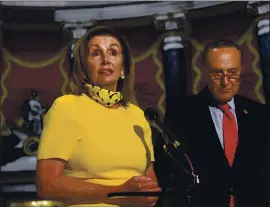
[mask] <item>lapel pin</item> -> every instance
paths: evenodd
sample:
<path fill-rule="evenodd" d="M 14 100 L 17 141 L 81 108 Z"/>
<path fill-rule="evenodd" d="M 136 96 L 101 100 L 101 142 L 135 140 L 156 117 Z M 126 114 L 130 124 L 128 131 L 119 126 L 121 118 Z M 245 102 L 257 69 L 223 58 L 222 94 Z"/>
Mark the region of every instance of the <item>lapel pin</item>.
<path fill-rule="evenodd" d="M 248 111 L 244 109 L 243 112 L 246 114 L 248 114 Z"/>

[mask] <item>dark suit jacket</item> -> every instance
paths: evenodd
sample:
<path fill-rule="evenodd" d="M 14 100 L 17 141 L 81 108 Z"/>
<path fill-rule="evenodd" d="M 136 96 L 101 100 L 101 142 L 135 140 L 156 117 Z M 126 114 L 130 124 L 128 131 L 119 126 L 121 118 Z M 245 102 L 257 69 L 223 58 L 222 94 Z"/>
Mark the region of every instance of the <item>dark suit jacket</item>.
<path fill-rule="evenodd" d="M 205 206 L 223 207 L 228 206 L 229 196 L 231 193 L 235 195 L 238 205 L 242 207 L 249 207 L 253 206 L 260 207 L 267 207 L 268 193 L 268 148 L 268 116 L 265 106 L 242 96 L 235 96 L 234 99 L 238 124 L 238 134 L 239 138 L 238 145 L 233 166 L 230 167 L 226 158 L 215 129 L 209 109 L 209 105 L 215 105 L 215 102 L 206 86 L 199 94 L 189 97 L 187 101 L 183 102 L 183 105 L 179 106 L 179 110 L 172 114 L 168 114 L 165 118 L 165 123 L 177 136 L 190 157 L 199 176 L 200 182 L 198 192 L 195 197 L 196 203 Z"/>

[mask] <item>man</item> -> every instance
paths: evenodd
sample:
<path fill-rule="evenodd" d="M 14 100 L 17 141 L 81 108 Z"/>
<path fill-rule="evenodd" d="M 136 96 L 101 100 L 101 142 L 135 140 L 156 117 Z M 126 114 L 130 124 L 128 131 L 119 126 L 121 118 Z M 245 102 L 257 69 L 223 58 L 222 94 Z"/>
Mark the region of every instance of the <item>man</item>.
<path fill-rule="evenodd" d="M 167 114 L 165 120 L 165 124 L 179 137 L 180 141 L 187 152 L 199 177 L 200 183 L 197 189 L 199 193 L 195 196 L 196 204 L 206 207 L 267 207 L 267 185 L 268 163 L 267 159 L 268 141 L 268 133 L 267 135 L 268 121 L 265 106 L 247 98 L 242 96 L 236 95 L 239 91 L 243 69 L 242 60 L 242 53 L 238 46 L 231 41 L 224 40 L 211 42 L 205 49 L 204 54 L 204 72 L 208 77 L 208 81 L 207 85 L 199 94 L 189 97 L 186 102 L 179 106 L 179 111 L 172 114 Z"/>

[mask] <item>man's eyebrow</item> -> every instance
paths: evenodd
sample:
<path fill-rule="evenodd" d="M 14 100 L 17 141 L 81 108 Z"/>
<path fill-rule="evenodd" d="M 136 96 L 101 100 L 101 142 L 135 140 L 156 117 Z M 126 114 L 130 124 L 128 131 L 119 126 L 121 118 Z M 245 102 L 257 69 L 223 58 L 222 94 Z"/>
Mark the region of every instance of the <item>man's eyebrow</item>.
<path fill-rule="evenodd" d="M 233 67 L 234 68 L 230 68 L 227 70 L 239 70 L 239 68 Z"/>
<path fill-rule="evenodd" d="M 211 70 L 215 72 L 230 71 L 235 70 L 239 70 L 239 68 L 233 67 L 234 68 L 230 68 L 226 70 L 216 68 L 214 69 Z"/>
<path fill-rule="evenodd" d="M 212 71 L 219 72 L 224 70 L 216 68 L 214 69 L 212 69 Z"/>

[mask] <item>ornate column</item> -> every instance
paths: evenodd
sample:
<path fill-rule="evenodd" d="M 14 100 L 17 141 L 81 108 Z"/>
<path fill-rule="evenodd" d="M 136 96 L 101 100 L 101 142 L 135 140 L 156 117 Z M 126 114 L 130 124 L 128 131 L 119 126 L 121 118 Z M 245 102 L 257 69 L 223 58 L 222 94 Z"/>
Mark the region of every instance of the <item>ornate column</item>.
<path fill-rule="evenodd" d="M 72 33 L 72 40 L 70 46 L 68 50 L 69 59 L 70 63 L 70 66 L 74 65 L 73 64 L 73 57 L 74 59 L 73 52 L 75 44 L 75 42 L 87 32 L 89 28 L 90 28 L 96 23 L 93 21 L 87 21 L 79 22 L 75 21 L 73 22 L 65 22 L 63 25 L 63 30 L 68 32 L 71 33 Z"/>
<path fill-rule="evenodd" d="M 2 138 L 1 136 L 2 128 L 4 125 L 4 119 L 5 119 L 3 115 L 2 105 L 2 101 L 0 98 L 0 172 L 1 174 L 1 168 L 3 161 L 2 163 L 3 151 Z M 3 63 L 3 50 L 2 52 L 3 44 L 3 40 L 2 25 L 2 21 L 0 21 L 0 66 L 1 66 L 0 72 L 0 76 L 2 75 L 3 71 L 1 69 L 2 69 L 4 64 Z M 5 205 L 5 201 L 2 195 L 0 193 L 0 206 L 4 206 Z M 1 183 L 0 188 L 1 193 L 3 190 L 1 186 L 3 185 Z M 4 180 L 3 179 L 0 174 L 0 179 L 0 180 Z M 2 94 L 2 91 L 1 92 Z"/>
<path fill-rule="evenodd" d="M 66 31 L 72 32 L 73 38 L 74 39 L 76 40 L 83 36 L 87 31 L 88 29 L 94 25 L 94 22 L 92 21 L 87 21 L 79 22 L 76 21 L 72 22 L 65 22 L 63 25 L 63 30 L 67 30 Z"/>
<path fill-rule="evenodd" d="M 182 98 L 183 100 L 187 95 L 187 77 L 184 46 L 184 36 L 183 34 L 185 18 L 185 13 L 175 13 L 173 14 L 161 15 L 157 15 L 155 19 L 155 24 L 157 29 L 165 32 L 162 45 L 163 62 L 164 72 L 165 85 L 166 89 L 166 114 L 170 114 L 174 113 L 175 109 L 180 107 Z"/>
<path fill-rule="evenodd" d="M 265 100 L 269 105 L 270 99 L 270 1 L 262 2 L 257 2 L 253 1 L 248 3 L 247 7 L 249 11 L 259 17 L 259 21 L 257 23 L 257 33 L 261 59 L 261 66 L 263 77 L 263 83 L 265 96 Z"/>
<path fill-rule="evenodd" d="M 156 28 L 164 33 L 161 46 L 162 46 L 163 63 L 165 87 L 166 91 L 166 110 L 164 120 L 164 124 L 176 134 L 175 128 L 181 128 L 182 125 L 177 117 L 173 115 L 178 111 L 184 110 L 183 106 L 181 109 L 182 100 L 186 98 L 188 94 L 188 87 L 186 63 L 184 38 L 185 13 L 173 13 L 175 14 L 158 15 L 155 19 Z M 164 188 L 182 191 L 183 190 L 179 188 L 181 180 L 181 186 L 188 186 L 189 179 L 181 168 L 168 156 L 164 152 L 164 147 L 163 149 L 164 141 L 160 136 L 155 138 L 156 145 L 155 150 L 158 157 L 155 166 L 159 181 Z M 180 199 L 176 196 L 166 196 L 162 201 L 162 206 L 187 206 L 186 200 Z M 184 166 L 186 165 L 181 156 L 174 157 Z M 180 142 L 182 137 L 177 137 Z M 183 183 L 182 178 L 186 178 Z"/>
<path fill-rule="evenodd" d="M 1 66 L 0 71 L 0 80 L 2 80 L 1 77 L 3 76 L 4 68 L 3 47 L 3 32 L 2 27 L 3 23 L 0 19 L 0 68 Z M 5 122 L 5 118 L 3 112 L 2 106 L 3 102 L 2 98 L 2 94 L 1 93 L 0 104 L 0 132 L 1 130 L 4 126 Z M 0 139 L 0 147 L 1 145 L 1 137 Z M 2 89 L 2 87 L 0 92 L 3 93 Z M 1 159 L 0 160 L 0 167 L 1 165 Z M 0 153 L 0 158 L 1 158 L 1 154 Z"/>

